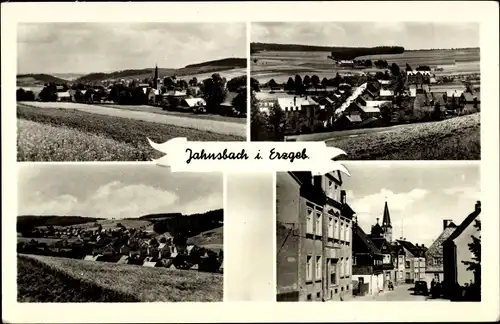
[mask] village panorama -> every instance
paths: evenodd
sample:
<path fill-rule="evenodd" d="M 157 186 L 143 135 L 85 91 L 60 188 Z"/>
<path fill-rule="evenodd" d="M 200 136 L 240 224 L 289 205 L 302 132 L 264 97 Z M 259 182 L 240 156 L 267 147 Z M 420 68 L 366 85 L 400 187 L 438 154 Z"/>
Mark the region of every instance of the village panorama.
<path fill-rule="evenodd" d="M 18 29 L 18 70 L 17 79 L 18 161 L 149 161 L 161 156 L 148 146 L 147 137 L 159 144 L 176 137 L 183 137 L 195 141 L 240 141 L 246 139 L 247 85 L 246 68 L 247 67 L 245 24 L 152 24 L 47 23 L 43 24 L 19 24 Z M 117 38 L 110 45 L 110 34 Z M 143 38 L 144 32 L 153 37 Z M 218 42 L 225 42 L 219 46 L 213 46 Z M 231 33 L 224 36 L 229 28 Z"/>
<path fill-rule="evenodd" d="M 352 177 L 337 171 L 318 176 L 305 172 L 278 173 L 276 183 L 276 256 L 277 281 L 276 294 L 277 301 L 429 301 L 481 301 L 481 208 L 478 164 L 438 164 L 422 167 L 394 162 L 364 165 L 344 162 Z"/>
<path fill-rule="evenodd" d="M 391 159 L 396 160 L 474 160 L 480 158 L 480 69 L 479 33 L 477 24 L 401 23 L 386 24 L 365 22 L 349 23 L 260 23 L 252 24 L 251 63 L 251 138 L 256 141 L 325 141 L 328 145 L 344 149 L 351 160 Z"/>
<path fill-rule="evenodd" d="M 20 166 L 19 215 L 17 219 L 17 289 L 19 302 L 182 302 L 186 301 L 197 302 L 223 301 L 223 232 L 224 218 L 221 174 L 198 174 L 172 173 L 155 165 L 139 164 L 117 166 L 104 164 L 80 165 L 29 164 Z"/>

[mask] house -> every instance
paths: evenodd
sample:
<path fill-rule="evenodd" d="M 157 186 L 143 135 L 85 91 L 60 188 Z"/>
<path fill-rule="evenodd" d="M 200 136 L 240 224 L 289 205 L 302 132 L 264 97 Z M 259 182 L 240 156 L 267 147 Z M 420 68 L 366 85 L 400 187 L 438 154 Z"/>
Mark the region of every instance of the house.
<path fill-rule="evenodd" d="M 335 122 L 336 125 L 341 128 L 348 128 L 358 124 L 362 122 L 362 119 L 359 113 L 350 113 L 350 112 L 345 114 L 340 118 L 338 118 Z"/>
<path fill-rule="evenodd" d="M 394 96 L 394 92 L 395 91 L 391 90 L 380 89 L 379 96 L 383 99 L 392 99 Z"/>
<path fill-rule="evenodd" d="M 425 251 L 412 243 L 404 239 L 400 239 L 396 242 L 404 249 L 405 255 L 405 283 L 413 283 L 417 281 L 425 280 Z"/>
<path fill-rule="evenodd" d="M 352 280 L 357 282 L 357 287 L 352 293 L 358 296 L 371 295 L 376 295 L 384 289 L 384 278 L 382 265 L 383 263 L 383 255 L 370 238 L 355 221 L 353 225 L 352 266 Z"/>
<path fill-rule="evenodd" d="M 65 102 L 69 102 L 72 101 L 71 96 L 69 91 L 64 91 L 66 92 L 57 92 L 57 101 Z"/>
<path fill-rule="evenodd" d="M 396 242 L 392 242 L 390 245 L 391 247 L 393 259 L 394 270 L 396 274 L 396 277 L 395 284 L 400 284 L 405 282 L 405 252 L 403 247 L 401 246 Z"/>
<path fill-rule="evenodd" d="M 480 93 L 478 92 L 473 93 L 469 92 L 463 92 L 461 96 L 460 100 L 464 105 L 465 108 L 472 108 L 479 109 L 480 107 Z"/>
<path fill-rule="evenodd" d="M 446 107 L 446 92 L 431 92 L 432 102 L 430 102 L 434 105 L 436 105 L 436 103 L 439 103 L 439 106 L 442 107 Z"/>
<path fill-rule="evenodd" d="M 120 254 L 127 255 L 129 254 L 131 250 L 129 246 L 125 245 L 122 245 L 120 248 Z"/>
<path fill-rule="evenodd" d="M 281 109 L 285 112 L 285 114 L 289 120 L 295 119 L 299 119 L 299 115 L 302 120 L 303 120 L 303 124 L 297 123 L 291 126 L 296 132 L 300 132 L 304 128 L 314 129 L 315 124 L 319 122 L 320 106 L 317 102 L 310 97 L 306 96 L 305 97 L 295 96 L 292 97 L 280 97 L 277 99 L 277 103 Z"/>
<path fill-rule="evenodd" d="M 354 67 L 354 61 L 352 60 L 339 60 L 341 61 L 337 61 L 337 64 L 341 67 L 350 67 L 350 68 Z"/>
<path fill-rule="evenodd" d="M 219 105 L 219 109 L 223 112 L 228 112 L 228 113 L 233 111 L 233 101 L 236 97 L 238 94 L 235 92 L 230 92 L 228 91 L 226 95 L 225 100 Z"/>
<path fill-rule="evenodd" d="M 206 107 L 206 101 L 202 98 L 186 98 L 182 100 L 179 106 L 181 109 L 190 110 L 194 109 L 196 107 Z"/>
<path fill-rule="evenodd" d="M 477 221 L 480 221 L 481 205 L 480 201 L 478 201 L 473 212 L 466 217 L 465 219 L 442 244 L 443 248 L 443 265 L 444 279 L 443 281 L 445 296 L 449 298 L 456 298 L 456 291 L 457 287 L 467 284 L 476 283 L 480 288 L 481 280 L 480 273 L 472 272 L 467 269 L 467 265 L 462 262 L 467 261 L 471 261 L 473 256 L 468 245 L 473 242 L 471 236 L 480 237 L 480 229 L 475 226 Z"/>
<path fill-rule="evenodd" d="M 435 282 L 441 282 L 444 280 L 443 257 L 443 250 L 442 243 L 456 230 L 457 226 L 450 220 L 443 220 L 443 230 L 429 248 L 425 254 L 426 264 L 426 274 L 425 279 L 430 287 L 430 282 L 434 279 Z"/>
<path fill-rule="evenodd" d="M 352 257 L 352 217 L 354 213 L 346 201 L 346 194 L 342 187 L 343 182 L 340 172 L 334 172 L 321 176 L 314 176 L 309 172 L 287 172 L 277 174 L 277 217 L 277 301 L 314 301 L 347 299 L 352 293 L 351 273 Z"/>

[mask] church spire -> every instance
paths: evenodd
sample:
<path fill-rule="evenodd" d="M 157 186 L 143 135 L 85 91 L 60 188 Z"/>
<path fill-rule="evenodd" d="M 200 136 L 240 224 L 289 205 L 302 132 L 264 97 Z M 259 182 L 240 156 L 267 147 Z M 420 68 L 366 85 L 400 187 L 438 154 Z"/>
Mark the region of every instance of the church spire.
<path fill-rule="evenodd" d="M 392 228 L 390 216 L 387 202 L 386 200 L 385 204 L 383 218 L 382 225 L 383 227 Z"/>

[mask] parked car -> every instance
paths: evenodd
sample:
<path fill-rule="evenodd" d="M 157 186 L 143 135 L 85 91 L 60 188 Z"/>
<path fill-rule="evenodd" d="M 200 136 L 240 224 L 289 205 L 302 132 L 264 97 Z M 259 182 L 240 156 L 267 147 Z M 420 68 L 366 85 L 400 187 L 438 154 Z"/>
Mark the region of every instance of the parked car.
<path fill-rule="evenodd" d="M 414 290 L 414 294 L 417 295 L 422 295 L 427 296 L 428 294 L 428 290 L 427 283 L 424 281 L 416 281 L 415 283 Z"/>

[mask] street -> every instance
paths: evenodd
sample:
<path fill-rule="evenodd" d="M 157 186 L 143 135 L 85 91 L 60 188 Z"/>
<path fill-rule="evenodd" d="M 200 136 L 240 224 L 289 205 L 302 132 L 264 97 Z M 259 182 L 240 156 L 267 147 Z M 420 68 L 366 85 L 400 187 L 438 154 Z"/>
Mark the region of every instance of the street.
<path fill-rule="evenodd" d="M 430 299 L 426 296 L 418 295 L 413 295 L 413 291 L 407 289 L 414 287 L 413 285 L 407 284 L 400 284 L 402 285 L 395 286 L 393 291 L 386 290 L 378 294 L 379 295 L 369 296 L 353 297 L 352 301 L 423 301 L 427 300 L 432 301 L 444 301 L 439 299 Z"/>

